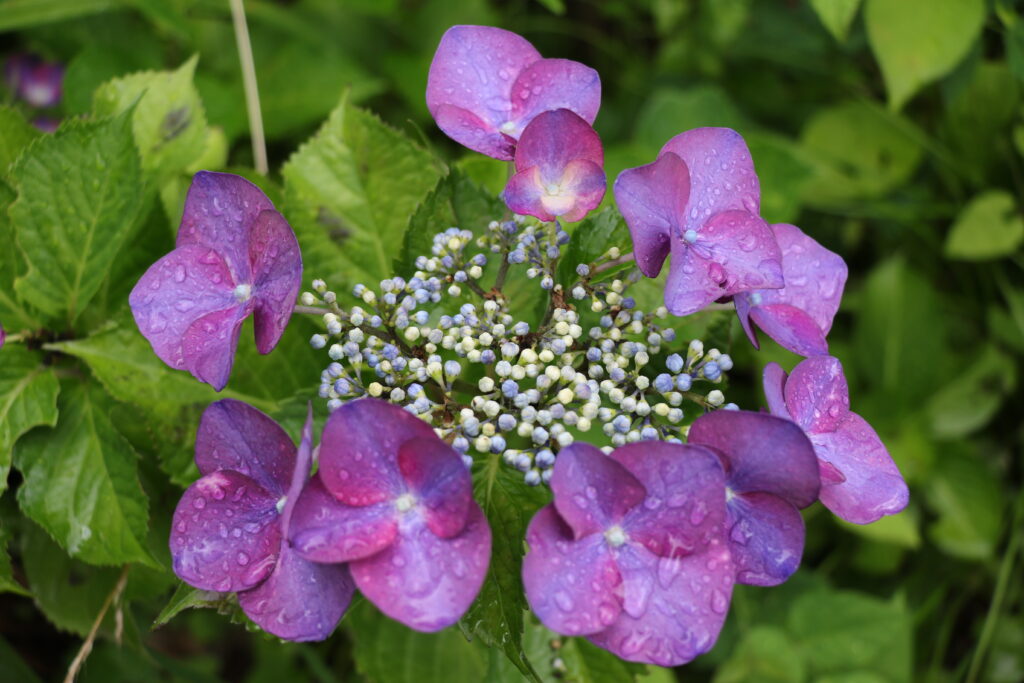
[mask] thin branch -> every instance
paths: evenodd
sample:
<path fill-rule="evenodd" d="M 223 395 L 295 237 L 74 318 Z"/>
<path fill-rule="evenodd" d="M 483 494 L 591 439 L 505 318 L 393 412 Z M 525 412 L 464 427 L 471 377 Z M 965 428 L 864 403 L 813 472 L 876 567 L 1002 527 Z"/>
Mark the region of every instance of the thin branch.
<path fill-rule="evenodd" d="M 293 310 L 294 313 L 305 314 L 321 316 L 332 312 L 330 309 L 313 306 L 296 305 Z"/>
<path fill-rule="evenodd" d="M 242 73 L 254 160 L 255 170 L 262 175 L 267 175 L 269 169 L 256 75 L 251 43 L 247 26 L 243 0 L 230 0 L 230 4 Z"/>
<path fill-rule="evenodd" d="M 591 270 L 591 276 L 596 275 L 600 273 L 624 264 L 635 261 L 634 252 L 630 252 L 614 259 L 597 266 Z"/>
<path fill-rule="evenodd" d="M 64 679 L 64 683 L 72 683 L 91 651 L 101 625 L 109 609 L 118 599 L 125 589 L 130 565 L 125 565 L 112 591 L 108 594 L 88 633 L 86 638 L 70 666 Z"/>

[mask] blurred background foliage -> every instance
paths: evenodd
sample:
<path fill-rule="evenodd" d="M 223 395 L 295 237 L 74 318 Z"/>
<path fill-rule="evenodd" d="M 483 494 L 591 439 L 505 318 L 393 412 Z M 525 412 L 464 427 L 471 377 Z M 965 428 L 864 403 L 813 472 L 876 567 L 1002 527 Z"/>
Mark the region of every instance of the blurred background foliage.
<path fill-rule="evenodd" d="M 401 156 L 410 173 L 382 179 L 372 220 L 404 230 L 409 216 L 449 163 L 496 193 L 504 182 L 504 167 L 459 148 L 435 129 L 423 97 L 429 62 L 443 30 L 456 23 L 494 24 L 523 34 L 546 55 L 578 59 L 601 72 L 604 96 L 596 127 L 605 145 L 609 176 L 653 159 L 663 142 L 682 130 L 705 125 L 734 127 L 748 139 L 763 188 L 763 215 L 771 222 L 793 222 L 848 261 L 851 277 L 829 341 L 850 379 L 852 407 L 876 426 L 911 486 L 911 505 L 903 514 L 864 528 L 838 522 L 819 505 L 807 510 L 807 553 L 800 572 L 780 589 L 739 588 L 718 647 L 677 674 L 686 680 L 871 682 L 1024 681 L 1024 612 L 1021 367 L 1024 344 L 1024 105 L 1024 18 L 1013 0 L 246 0 L 272 169 L 261 183 L 300 233 L 318 220 L 328 236 L 353 227 L 321 209 L 339 200 L 310 176 L 312 145 L 285 166 L 294 151 L 317 131 L 342 97 L 373 111 L 414 140 L 381 138 L 375 149 Z M 73 328 L 87 333 L 51 341 L 48 350 L 81 360 L 110 396 L 84 386 L 62 390 L 62 407 L 83 401 L 107 415 L 139 458 L 139 480 L 150 498 L 148 544 L 129 573 L 124 604 L 109 612 L 80 680 L 383 681 L 520 680 L 500 651 L 467 642 L 457 629 L 431 636 L 411 632 L 356 605 L 332 640 L 316 645 L 281 644 L 209 610 L 188 610 L 160 629 L 149 629 L 176 583 L 166 568 L 168 518 L 182 486 L 193 480 L 190 446 L 198 412 L 213 392 L 158 365 L 130 326 L 111 326 L 139 272 L 169 248 L 190 171 L 220 167 L 254 177 L 238 57 L 226 0 L 0 0 L 0 55 L 29 51 L 68 65 L 59 117 L 122 112 L 136 102 L 135 143 L 169 133 L 138 111 L 163 106 L 145 92 L 175 92 L 206 120 L 173 146 L 140 150 L 148 185 L 158 190 L 144 216 L 145 238 L 112 266 L 114 274 Z M 20 473 L 14 472 L 0 502 L 6 554 L 0 561 L 0 680 L 60 679 L 121 572 L 71 559 L 39 527 L 16 514 Z M 260 359 L 244 345 L 229 392 L 296 422 L 320 368 L 305 346 L 309 330 L 298 322 L 276 354 Z M 581 641 L 560 641 L 529 623 L 522 645 L 542 677 L 584 681 L 672 681 L 676 673 L 629 666 Z M 728 398 L 747 408 L 761 405 L 760 370 L 771 359 L 791 368 L 797 360 L 768 341 L 755 353 L 729 318 L 714 331 L 731 343 L 735 366 Z M 16 154 L 17 108 L 0 109 L 0 161 L 6 169 Z M 319 136 L 364 124 L 339 109 Z M 37 429 L 14 456 L 30 462 Z M 637 296 L 657 304 L 657 282 Z M 14 190 L 0 183 L 0 199 L 9 203 Z M 118 77 L 150 69 L 162 75 Z"/>

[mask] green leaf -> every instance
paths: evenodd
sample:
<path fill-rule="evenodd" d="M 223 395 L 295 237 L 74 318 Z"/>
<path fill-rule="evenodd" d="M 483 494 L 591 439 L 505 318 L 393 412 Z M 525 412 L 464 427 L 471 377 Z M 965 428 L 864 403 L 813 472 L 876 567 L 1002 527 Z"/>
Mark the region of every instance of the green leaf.
<path fill-rule="evenodd" d="M 841 527 L 866 539 L 910 549 L 915 549 L 920 546 L 919 517 L 916 506 L 908 506 L 904 511 L 894 515 L 888 515 L 870 524 L 853 524 L 834 517 L 834 521 Z"/>
<path fill-rule="evenodd" d="M 865 20 L 869 41 L 882 70 L 892 110 L 898 110 L 924 86 L 945 75 L 963 59 L 978 35 L 986 15 L 985 0 L 867 0 Z"/>
<path fill-rule="evenodd" d="M 8 554 L 7 547 L 9 536 L 9 532 L 6 526 L 0 525 L 0 593 L 10 592 L 30 597 L 31 593 L 14 578 L 10 558 Z"/>
<path fill-rule="evenodd" d="M 14 444 L 24 433 L 37 426 L 55 426 L 58 418 L 57 399 L 60 388 L 55 374 L 51 368 L 44 365 L 42 357 L 17 345 L 8 345 L 0 351 L 0 492 L 6 489 Z"/>
<path fill-rule="evenodd" d="M 811 5 L 823 24 L 839 43 L 845 42 L 850 27 L 862 0 L 811 0 Z"/>
<path fill-rule="evenodd" d="M 746 120 L 738 108 L 719 86 L 697 86 L 686 90 L 667 88 L 656 90 L 641 110 L 636 120 L 635 138 L 652 150 L 659 150 L 669 139 L 685 130 L 706 126 L 721 126 L 741 129 L 746 127 Z"/>
<path fill-rule="evenodd" d="M 36 675 L 35 671 L 24 662 L 19 653 L 10 644 L 6 639 L 0 637 L 0 680 L 11 681 L 17 681 L 21 683 L 41 683 L 41 679 Z"/>
<path fill-rule="evenodd" d="M 805 679 L 805 667 L 794 644 L 783 630 L 769 626 L 757 626 L 746 632 L 728 660 L 718 667 L 714 679 L 714 683 L 744 683 L 748 681 L 756 681 L 768 683 L 802 683 Z"/>
<path fill-rule="evenodd" d="M 41 135 L 40 131 L 29 124 L 18 111 L 9 106 L 3 105 L 0 109 L 0 179 L 6 179 L 11 165 L 30 142 Z"/>
<path fill-rule="evenodd" d="M 1016 389 L 1016 363 L 993 346 L 986 346 L 978 355 L 974 363 L 934 396 L 929 403 L 928 410 L 933 433 L 940 438 L 962 438 L 982 428 L 994 417 L 1005 400 Z"/>
<path fill-rule="evenodd" d="M 195 608 L 220 608 L 226 596 L 218 592 L 200 590 L 180 582 L 169 602 L 160 612 L 153 623 L 153 628 L 163 626 L 184 610 Z"/>
<path fill-rule="evenodd" d="M 416 270 L 415 259 L 421 255 L 430 256 L 434 236 L 450 227 L 458 227 L 472 232 L 476 235 L 484 234 L 490 221 L 500 220 L 505 210 L 503 203 L 471 180 L 461 171 L 454 169 L 439 181 L 435 187 L 420 204 L 410 219 L 404 234 L 401 253 L 395 260 L 394 273 L 408 278 Z"/>
<path fill-rule="evenodd" d="M 624 661 L 615 655 L 594 645 L 582 638 L 570 638 L 558 652 L 566 667 L 566 676 L 569 680 L 581 683 L 633 683 L 636 679 L 636 674 L 643 670 L 643 666 Z"/>
<path fill-rule="evenodd" d="M 524 613 L 527 607 L 521 579 L 522 558 L 525 553 L 524 541 L 526 528 L 536 511 L 548 501 L 544 490 L 525 486 L 520 475 L 502 465 L 499 457 L 490 457 L 474 474 L 474 493 L 486 516 L 492 531 L 492 552 L 489 570 L 480 594 L 461 621 L 460 626 L 467 635 L 478 635 L 489 647 L 499 647 L 520 671 L 532 680 L 537 680 L 533 667 L 527 658 L 523 647 Z"/>
<path fill-rule="evenodd" d="M 99 116 L 120 115 L 135 106 L 131 114 L 133 136 L 141 156 L 143 169 L 162 179 L 183 172 L 204 150 L 207 132 L 206 116 L 198 93 L 192 81 L 199 57 L 194 56 L 175 71 L 140 72 L 117 78 L 101 85 L 94 94 L 94 113 Z"/>
<path fill-rule="evenodd" d="M 311 277 L 320 277 L 340 291 L 342 285 L 364 280 L 373 283 L 390 276 L 394 260 L 401 252 L 404 234 L 409 218 L 438 181 L 440 172 L 430 154 L 398 131 L 384 124 L 374 115 L 354 107 L 343 101 L 316 135 L 296 152 L 284 167 L 285 193 L 284 211 L 295 230 L 302 248 L 306 273 Z"/>
<path fill-rule="evenodd" d="M 0 3 L 0 32 L 12 31 L 90 15 L 117 8 L 124 3 L 120 0 L 7 0 Z"/>
<path fill-rule="evenodd" d="M 946 256 L 953 259 L 975 261 L 989 260 L 1011 255 L 1016 252 L 1024 241 L 1024 221 L 1012 195 L 1004 190 L 995 189 L 986 191 L 972 199 L 960 213 L 946 238 L 945 249 Z"/>
<path fill-rule="evenodd" d="M 1003 515 L 1002 494 L 999 483 L 985 463 L 976 457 L 954 452 L 947 452 L 938 460 L 927 491 L 929 503 L 940 517 L 929 529 L 929 536 L 942 550 L 951 555 L 971 560 L 981 560 L 991 557 L 995 550 Z"/>
<path fill-rule="evenodd" d="M 67 310 L 70 321 L 74 320 L 96 293 L 107 274 L 120 248 L 133 232 L 144 204 L 144 192 L 139 173 L 139 162 L 129 131 L 129 116 L 97 121 L 67 123 L 55 134 L 41 138 L 30 146 L 15 164 L 12 173 L 19 195 L 9 211 L 17 239 L 28 265 L 28 272 L 16 281 L 15 290 L 27 301 L 52 316 Z"/>
<path fill-rule="evenodd" d="M 576 268 L 579 264 L 590 264 L 602 256 L 612 247 L 619 247 L 623 255 L 633 249 L 629 231 L 621 214 L 615 208 L 607 208 L 598 213 L 589 215 L 575 227 L 558 266 L 557 273 L 557 281 L 568 288 L 579 279 Z M 606 275 L 601 273 L 602 278 Z"/>
<path fill-rule="evenodd" d="M 795 142 L 782 136 L 755 131 L 745 136 L 760 179 L 761 201 L 760 214 L 770 223 L 790 222 L 798 217 L 801 206 L 801 198 L 805 184 L 812 177 L 812 166 L 804 157 L 802 151 Z"/>
<path fill-rule="evenodd" d="M 18 501 L 24 513 L 43 527 L 74 557 L 93 564 L 122 564 L 133 561 L 157 566 L 145 545 L 148 524 L 147 499 L 140 485 L 136 470 L 136 454 L 127 441 L 115 429 L 109 419 L 110 402 L 98 387 L 81 383 L 63 386 L 59 400 L 60 418 L 55 429 L 34 431 L 20 440 L 15 449 L 15 462 L 25 479 L 18 491 Z"/>

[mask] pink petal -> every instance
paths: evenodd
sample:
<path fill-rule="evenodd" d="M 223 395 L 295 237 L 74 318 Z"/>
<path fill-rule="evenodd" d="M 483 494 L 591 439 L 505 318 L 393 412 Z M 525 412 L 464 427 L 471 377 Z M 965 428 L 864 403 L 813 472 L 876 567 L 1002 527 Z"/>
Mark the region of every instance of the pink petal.
<path fill-rule="evenodd" d="M 560 182 L 560 186 L 565 196 L 572 199 L 572 206 L 569 210 L 558 213 L 559 217 L 564 221 L 573 222 L 581 220 L 587 213 L 597 207 L 603 199 L 606 188 L 606 177 L 603 169 L 594 162 L 587 160 L 574 160 L 568 164 Z M 548 202 L 548 206 L 557 210 L 558 204 L 566 200 Z"/>
<path fill-rule="evenodd" d="M 516 139 L 502 132 L 495 130 L 493 126 L 469 110 L 446 104 L 440 104 L 431 110 L 438 127 L 448 136 L 469 149 L 500 160 L 509 161 L 513 159 L 516 146 Z"/>
<path fill-rule="evenodd" d="M 186 331 L 182 339 L 182 345 L 185 367 L 200 381 L 210 384 L 215 390 L 220 391 L 226 386 L 232 367 L 242 324 L 251 311 L 249 307 L 238 306 L 234 308 L 212 312 L 193 322 Z"/>
<path fill-rule="evenodd" d="M 503 198 L 511 211 L 516 213 L 534 216 L 543 221 L 552 221 L 558 218 L 570 222 L 578 221 L 599 204 L 604 196 L 606 179 L 601 167 L 588 160 L 577 160 L 568 163 L 558 181 L 550 184 L 557 190 L 549 195 L 549 184 L 543 180 L 539 167 L 530 167 L 513 175 L 503 193 Z"/>
<path fill-rule="evenodd" d="M 785 371 L 777 363 L 769 362 L 765 367 L 763 373 L 763 381 L 764 391 L 769 410 L 771 414 L 791 420 L 784 398 L 784 389 L 787 379 Z"/>
<path fill-rule="evenodd" d="M 414 629 L 421 631 L 436 631 L 454 624 L 465 612 L 477 596 L 487 571 L 491 548 L 491 533 L 480 507 L 472 502 L 464 530 L 457 536 L 446 539 L 439 538 L 431 532 L 422 518 L 412 511 L 402 516 L 399 535 L 394 544 L 369 558 L 353 561 L 349 566 L 359 590 L 386 615 Z"/>
<path fill-rule="evenodd" d="M 465 526 L 469 507 L 473 499 L 471 475 L 460 455 L 450 446 L 436 437 L 430 439 L 418 438 L 404 442 L 399 448 L 398 457 L 399 468 L 410 490 L 420 504 L 420 509 L 430 530 L 439 537 L 448 538 L 459 534 Z"/>
<path fill-rule="evenodd" d="M 753 309 L 753 305 L 750 300 L 753 293 L 744 292 L 734 296 L 734 304 L 740 324 L 746 335 L 754 348 L 759 350 L 760 346 L 756 330 L 751 324 L 750 315 Z"/>
<path fill-rule="evenodd" d="M 510 177 L 502 194 L 502 198 L 510 210 L 515 213 L 525 215 L 531 215 L 545 222 L 555 221 L 556 217 L 544 204 L 545 190 L 539 167 L 533 166 L 518 172 Z"/>
<path fill-rule="evenodd" d="M 235 284 L 227 266 L 218 251 L 194 245 L 175 249 L 152 265 L 134 287 L 129 296 L 129 303 L 140 331 L 148 340 L 157 356 L 172 368 L 187 369 L 182 343 L 187 331 L 198 320 L 211 313 L 226 311 L 234 312 L 242 308 L 232 294 Z"/>
<path fill-rule="evenodd" d="M 542 59 L 528 65 L 518 76 L 511 90 L 512 120 L 517 123 L 521 132 L 537 116 L 544 112 L 562 109 L 570 110 L 590 124 L 595 120 L 600 106 L 601 96 L 601 85 L 598 73 L 593 69 L 577 62 L 564 59 Z M 519 138 L 518 131 L 513 136 Z"/>
<path fill-rule="evenodd" d="M 288 532 L 291 544 L 300 555 L 311 561 L 330 563 L 347 562 L 368 557 L 391 545 L 398 535 L 397 511 L 392 501 L 364 506 L 348 506 L 338 501 L 324 488 L 320 476 L 315 476 L 304 488 L 296 501 Z"/>
<path fill-rule="evenodd" d="M 805 529 L 803 520 L 798 510 L 792 504 L 781 498 L 769 493 L 742 493 L 733 497 L 728 504 L 728 519 L 727 524 L 730 551 L 736 568 L 738 582 L 750 585 L 771 586 L 782 584 L 799 568 L 804 546 Z"/>
<path fill-rule="evenodd" d="M 699 232 L 707 220 L 716 214 L 732 210 L 744 210 L 755 215 L 759 213 L 760 188 L 750 153 L 742 136 L 735 131 L 727 128 L 697 128 L 675 136 L 664 145 L 659 156 L 669 152 L 676 154 L 684 161 L 690 171 L 690 201 L 680 229 L 680 235 L 691 229 Z"/>
<path fill-rule="evenodd" d="M 814 320 L 805 311 L 788 304 L 759 304 L 751 309 L 750 316 L 760 329 L 784 348 L 792 352 L 805 357 L 828 354 L 828 345 L 823 331 Z M 745 294 L 737 295 L 737 301 Z"/>
<path fill-rule="evenodd" d="M 786 383 L 784 394 L 787 408 L 794 421 L 810 434 L 830 432 L 836 429 L 849 413 L 849 393 L 842 366 L 836 358 L 828 356 L 816 356 L 803 361 L 795 367 Z"/>
<path fill-rule="evenodd" d="M 616 551 L 616 559 L 623 579 L 624 611 L 612 625 L 599 633 L 587 636 L 592 642 L 626 660 L 666 666 L 680 665 L 709 650 L 714 645 L 725 619 L 732 593 L 734 570 L 726 545 L 720 539 L 713 539 L 705 552 L 678 558 L 658 557 L 639 545 L 626 544 Z"/>
<path fill-rule="evenodd" d="M 531 521 L 526 536 L 529 549 L 523 560 L 522 575 L 526 596 L 531 609 L 548 628 L 565 635 L 585 635 L 601 631 L 615 621 L 621 612 L 621 605 L 617 597 L 621 578 L 603 535 L 593 534 L 576 541 L 571 530 L 559 516 L 553 505 L 548 505 L 538 511 Z"/>
<path fill-rule="evenodd" d="M 909 493 L 904 479 L 876 433 L 863 418 L 852 412 L 847 414 L 834 432 L 809 434 L 822 466 L 833 466 L 845 479 L 839 483 L 824 482 L 820 496 L 822 503 L 836 515 L 847 521 L 858 524 L 866 524 L 876 521 L 882 517 L 900 512 L 908 503 Z"/>
<path fill-rule="evenodd" d="M 257 348 L 261 354 L 268 354 L 277 344 L 292 314 L 302 279 L 302 256 L 294 233 L 281 214 L 275 211 L 262 211 L 252 226 L 249 247 L 249 256 L 253 271 L 252 295 L 255 302 L 255 335 Z"/>
<path fill-rule="evenodd" d="M 645 501 L 628 512 L 622 526 L 630 540 L 644 545 L 649 552 L 662 557 L 673 557 L 688 554 L 703 548 L 707 538 L 721 528 L 725 515 L 725 475 L 717 456 L 704 448 L 655 441 L 633 443 L 618 448 L 610 455 L 636 477 L 646 490 Z"/>
<path fill-rule="evenodd" d="M 543 182 L 550 183 L 559 181 L 566 166 L 574 160 L 588 160 L 600 167 L 603 163 L 603 152 L 600 138 L 587 121 L 568 109 L 557 109 L 539 114 L 527 125 L 519 139 L 515 154 L 515 167 L 518 172 L 537 165 L 540 169 Z"/>
<path fill-rule="evenodd" d="M 331 634 L 349 605 L 354 592 L 354 585 L 346 565 L 313 563 L 302 558 L 284 543 L 274 570 L 266 580 L 255 588 L 238 593 L 239 603 L 246 615 L 264 630 L 282 639 L 299 642 L 324 640 Z"/>
<path fill-rule="evenodd" d="M 560 451 L 554 466 L 550 484 L 554 499 L 554 505 L 562 519 L 573 530 L 575 538 L 580 539 L 592 533 L 602 533 L 615 524 L 621 522 L 630 509 L 644 501 L 646 494 L 644 487 L 625 467 L 595 447 L 583 442 L 576 442 Z"/>
<path fill-rule="evenodd" d="M 648 278 L 657 276 L 669 251 L 670 241 L 679 229 L 690 192 L 690 181 L 688 169 L 677 155 L 669 153 L 662 155 L 652 164 L 624 170 L 616 179 L 613 189 L 617 205 L 622 213 L 630 230 L 637 265 Z"/>
<path fill-rule="evenodd" d="M 224 399 L 209 405 L 203 413 L 196 436 L 196 463 L 201 473 L 205 475 L 220 470 L 233 470 L 252 478 L 269 492 L 279 497 L 287 492 L 296 464 L 296 449 L 287 433 L 273 419 L 246 403 L 232 399 Z"/>
<path fill-rule="evenodd" d="M 665 303 L 671 313 L 682 316 L 693 313 L 717 299 L 753 289 L 782 287 L 783 281 L 780 250 L 766 223 L 758 215 L 743 211 L 728 211 L 714 215 L 698 232 L 696 242 L 690 243 L 683 239 L 673 239 L 671 271 L 666 286 Z"/>
<path fill-rule="evenodd" d="M 177 247 L 188 245 L 204 246 L 220 253 L 232 274 L 232 279 L 236 284 L 253 282 L 249 256 L 249 240 L 252 227 L 261 211 L 274 211 L 274 206 L 262 191 L 253 183 L 235 174 L 201 171 L 195 174 L 189 189 L 177 238 Z"/>
<path fill-rule="evenodd" d="M 688 443 L 712 447 L 725 458 L 727 486 L 734 493 L 763 492 L 772 493 L 801 508 L 808 506 L 817 499 L 819 490 L 819 475 L 814 449 L 807 437 L 797 425 L 786 419 L 755 412 L 722 410 L 703 415 L 692 424 L 688 436 Z"/>
<path fill-rule="evenodd" d="M 276 506 L 278 497 L 267 491 L 251 478 L 231 470 L 222 470 L 207 475 L 195 482 L 185 491 L 174 512 L 170 544 L 174 571 L 182 580 L 199 589 L 226 592 L 246 590 L 260 583 L 272 571 L 280 547 L 281 537 Z"/>
<path fill-rule="evenodd" d="M 335 498 L 348 505 L 368 505 L 394 499 L 405 491 L 406 486 L 398 470 L 398 450 L 403 442 L 416 438 L 436 439 L 433 429 L 423 421 L 397 406 L 381 400 L 366 398 L 346 403 L 331 414 L 323 430 L 320 448 L 320 474 L 326 488 Z"/>

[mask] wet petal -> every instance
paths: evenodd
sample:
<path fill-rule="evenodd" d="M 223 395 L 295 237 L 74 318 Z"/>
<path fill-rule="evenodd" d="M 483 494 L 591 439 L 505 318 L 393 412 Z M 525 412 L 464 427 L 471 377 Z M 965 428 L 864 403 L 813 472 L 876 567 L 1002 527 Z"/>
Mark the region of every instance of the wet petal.
<path fill-rule="evenodd" d="M 806 357 L 828 354 L 828 345 L 824 333 L 818 325 L 805 311 L 788 304 L 768 304 L 753 307 L 749 315 L 760 329 L 784 348 L 799 355 Z"/>
<path fill-rule="evenodd" d="M 338 501 L 325 489 L 318 475 L 308 482 L 296 501 L 289 527 L 289 540 L 297 552 L 307 559 L 318 562 L 337 563 L 366 558 L 382 550 L 394 542 L 398 532 L 397 511 L 393 503 L 387 502 L 363 506 L 348 506 Z"/>
<path fill-rule="evenodd" d="M 684 161 L 690 171 L 690 190 L 689 201 L 683 221 L 680 227 L 680 234 L 692 229 L 699 232 L 704 223 L 715 214 L 731 210 L 744 210 L 758 215 L 760 195 L 759 183 L 750 153 L 743 138 L 736 131 L 726 128 L 697 128 L 675 136 L 664 145 L 659 156 L 669 152 L 676 154 Z"/>
<path fill-rule="evenodd" d="M 503 198 L 511 211 L 517 213 L 534 216 L 543 221 L 551 221 L 557 218 L 570 222 L 578 221 L 599 204 L 604 196 L 606 179 L 602 168 L 589 160 L 575 160 L 567 164 L 557 182 L 547 183 L 543 180 L 539 167 L 531 167 L 517 173 L 510 179 L 503 193 Z"/>
<path fill-rule="evenodd" d="M 443 538 L 452 537 L 461 532 L 465 525 L 469 506 L 472 500 L 472 480 L 468 469 L 458 453 L 450 446 L 436 437 L 430 439 L 420 438 L 408 440 L 399 447 L 398 465 L 407 486 L 419 504 L 419 508 L 432 532 Z"/>
<path fill-rule="evenodd" d="M 818 467 L 813 447 L 804 432 L 794 423 L 786 419 L 755 412 L 722 410 L 702 415 L 691 426 L 687 442 L 712 447 L 725 458 L 727 485 L 731 491 L 739 493 L 754 492 L 773 493 L 801 508 L 808 506 L 817 499 L 819 488 Z"/>
<path fill-rule="evenodd" d="M 335 498 L 348 505 L 367 505 L 393 499 L 405 491 L 406 487 L 398 468 L 398 452 L 402 443 L 414 438 L 437 439 L 432 428 L 423 421 L 397 406 L 381 400 L 367 398 L 346 403 L 331 414 L 324 428 L 320 448 L 320 474 L 326 488 Z"/>
<path fill-rule="evenodd" d="M 286 493 L 296 466 L 296 449 L 289 436 L 277 422 L 257 409 L 243 402 L 232 399 L 224 399 L 209 405 L 202 415 L 196 436 L 196 464 L 203 475 L 219 470 L 233 470 L 251 477 L 270 493 L 280 496 Z"/>
<path fill-rule="evenodd" d="M 655 162 L 644 166 L 624 170 L 617 178 L 613 187 L 616 203 L 623 215 L 630 230 L 637 265 L 647 277 L 657 276 L 669 251 L 671 237 L 678 232 L 689 196 L 690 186 L 689 172 L 685 164 L 676 154 L 662 154 Z"/>
<path fill-rule="evenodd" d="M 242 324 L 250 312 L 251 308 L 240 306 L 210 313 L 194 321 L 187 329 L 182 339 L 182 347 L 185 367 L 199 380 L 209 384 L 217 391 L 222 390 L 226 385 L 230 376 Z"/>
<path fill-rule="evenodd" d="M 422 631 L 437 631 L 457 622 L 476 598 L 488 569 L 491 546 L 491 533 L 480 507 L 473 502 L 470 506 L 466 526 L 460 535 L 446 539 L 438 538 L 415 512 L 408 513 L 401 518 L 399 535 L 394 544 L 371 557 L 350 563 L 352 575 L 359 590 L 386 615 L 414 629 Z"/>
<path fill-rule="evenodd" d="M 644 545 L 649 552 L 662 557 L 674 557 L 702 550 L 710 537 L 719 533 L 725 517 L 725 475 L 717 456 L 706 449 L 693 446 L 652 441 L 629 444 L 618 448 L 609 456 L 619 462 L 641 482 L 647 494 L 643 502 L 629 511 L 622 525 L 630 540 Z"/>
<path fill-rule="evenodd" d="M 445 104 L 441 104 L 432 110 L 433 116 L 438 127 L 448 136 L 469 149 L 500 160 L 512 161 L 516 145 L 516 139 L 498 130 L 469 110 Z"/>
<path fill-rule="evenodd" d="M 516 173 L 510 178 L 503 191 L 502 197 L 509 209 L 515 213 L 534 216 L 542 221 L 549 222 L 555 220 L 556 216 L 546 207 L 543 201 L 545 194 L 545 186 L 542 180 L 539 167 L 530 167 Z"/>
<path fill-rule="evenodd" d="M 290 480 L 286 495 L 285 505 L 281 513 L 281 525 L 282 533 L 286 539 L 289 534 L 290 522 L 296 504 L 309 479 L 312 466 L 313 435 L 313 419 L 312 402 L 307 402 L 307 416 L 303 426 Z"/>
<path fill-rule="evenodd" d="M 905 481 L 877 434 L 865 420 L 855 413 L 848 413 L 834 432 L 809 434 L 823 467 L 829 466 L 835 468 L 845 480 L 832 484 L 836 477 L 831 477 L 823 483 L 820 496 L 822 503 L 838 516 L 849 522 L 863 524 L 874 522 L 886 515 L 898 513 L 907 506 L 909 495 Z"/>
<path fill-rule="evenodd" d="M 803 361 L 796 366 L 786 382 L 784 394 L 787 408 L 794 421 L 810 434 L 834 431 L 849 412 L 849 397 L 848 388 L 841 363 L 836 358 L 828 356 L 817 356 Z"/>
<path fill-rule="evenodd" d="M 753 309 L 753 305 L 751 302 L 751 297 L 754 293 L 743 292 L 734 296 L 734 303 L 738 318 L 742 328 L 752 345 L 756 349 L 760 349 L 760 346 L 756 331 L 751 322 L 750 315 Z"/>
<path fill-rule="evenodd" d="M 206 475 L 194 483 L 185 491 L 174 512 L 170 542 L 174 570 L 178 577 L 196 588 L 221 592 L 243 591 L 259 584 L 272 570 L 277 557 L 281 540 L 276 503 L 279 498 L 261 487 L 255 480 L 234 471 L 223 470 Z"/>
<path fill-rule="evenodd" d="M 617 594 L 621 578 L 603 535 L 593 534 L 578 541 L 574 540 L 572 531 L 559 516 L 552 504 L 538 511 L 531 521 L 525 537 L 530 548 L 523 560 L 522 575 L 526 596 L 531 609 L 548 628 L 565 635 L 581 635 L 595 633 L 615 622 L 622 610 Z"/>
<path fill-rule="evenodd" d="M 610 627 L 596 634 L 587 636 L 592 642 L 626 660 L 666 666 L 680 665 L 709 650 L 714 645 L 725 619 L 732 593 L 734 570 L 726 545 L 722 540 L 714 539 L 705 552 L 684 557 L 670 558 L 658 557 L 639 545 L 628 544 L 616 551 L 616 560 L 623 578 L 623 594 L 637 596 Z"/>
<path fill-rule="evenodd" d="M 607 456 L 598 448 L 582 442 L 576 442 L 559 452 L 550 482 L 555 507 L 563 520 L 574 532 L 575 538 L 579 539 L 593 533 L 602 533 L 615 524 L 621 522 L 629 510 L 643 501 L 646 495 L 643 485 L 620 463 Z"/>
<path fill-rule="evenodd" d="M 535 166 L 539 167 L 543 182 L 555 182 L 560 179 L 566 166 L 574 160 L 588 160 L 599 166 L 603 166 L 603 151 L 600 138 L 587 121 L 569 109 L 557 109 L 539 114 L 524 129 L 517 145 L 515 155 L 515 169 L 519 171 Z"/>
<path fill-rule="evenodd" d="M 264 630 L 283 639 L 298 642 L 324 640 L 331 634 L 349 605 L 354 592 L 354 585 L 346 565 L 316 563 L 303 559 L 284 543 L 273 573 L 256 588 L 238 593 L 239 603 L 246 615 Z"/>
<path fill-rule="evenodd" d="M 736 568 L 737 581 L 748 585 L 771 586 L 780 584 L 787 580 L 799 567 L 804 547 L 805 531 L 804 522 L 797 508 L 785 500 L 770 493 L 745 493 L 735 495 L 728 503 L 727 530 L 731 554 Z"/>
<path fill-rule="evenodd" d="M 593 123 L 599 110 L 601 98 L 601 83 L 597 71 L 580 63 L 565 59 L 542 59 L 528 65 L 517 77 L 511 91 L 512 118 L 519 126 L 519 130 L 523 130 L 533 118 L 544 112 L 562 109 L 571 110 L 589 124 Z"/>
<path fill-rule="evenodd" d="M 791 419 L 784 399 L 784 389 L 787 379 L 787 375 L 780 365 L 770 361 L 765 367 L 763 373 L 763 386 L 769 410 L 772 414 L 784 418 Z"/>
<path fill-rule="evenodd" d="M 292 314 L 302 279 L 302 259 L 298 243 L 293 231 L 281 214 L 275 211 L 263 211 L 258 216 L 252 227 L 249 245 L 249 256 L 253 269 L 252 295 L 255 302 L 255 335 L 257 348 L 261 354 L 269 353 L 277 344 Z"/>

